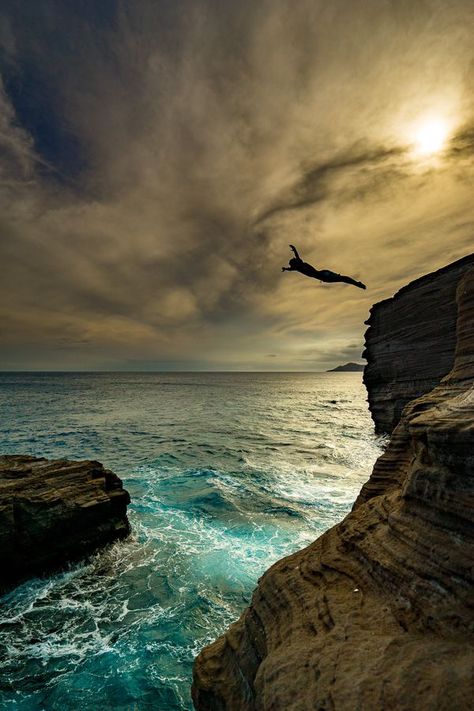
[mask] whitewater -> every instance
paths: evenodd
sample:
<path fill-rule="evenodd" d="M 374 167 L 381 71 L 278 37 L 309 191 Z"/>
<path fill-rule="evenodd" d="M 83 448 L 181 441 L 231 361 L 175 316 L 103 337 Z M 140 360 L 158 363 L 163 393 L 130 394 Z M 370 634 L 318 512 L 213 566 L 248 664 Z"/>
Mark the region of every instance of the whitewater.
<path fill-rule="evenodd" d="M 28 710 L 44 709 L 191 710 L 190 689 L 193 659 L 201 648 L 217 637 L 246 607 L 259 577 L 274 561 L 307 545 L 346 514 L 385 444 L 374 435 L 361 373 L 0 373 L 0 453 L 75 459 L 97 459 L 120 476 L 131 495 L 129 514 L 133 536 L 60 573 L 27 581 L 0 598 L 0 708 Z"/>

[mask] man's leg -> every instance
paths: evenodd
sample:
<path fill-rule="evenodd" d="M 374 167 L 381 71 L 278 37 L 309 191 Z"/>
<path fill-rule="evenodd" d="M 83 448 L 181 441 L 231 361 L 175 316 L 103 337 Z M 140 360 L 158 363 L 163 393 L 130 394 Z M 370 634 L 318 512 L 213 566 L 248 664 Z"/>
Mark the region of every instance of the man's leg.
<path fill-rule="evenodd" d="M 362 282 L 354 280 L 354 279 L 348 276 L 342 275 L 337 275 L 337 281 L 353 285 L 357 287 L 362 289 L 366 289 L 366 287 Z"/>

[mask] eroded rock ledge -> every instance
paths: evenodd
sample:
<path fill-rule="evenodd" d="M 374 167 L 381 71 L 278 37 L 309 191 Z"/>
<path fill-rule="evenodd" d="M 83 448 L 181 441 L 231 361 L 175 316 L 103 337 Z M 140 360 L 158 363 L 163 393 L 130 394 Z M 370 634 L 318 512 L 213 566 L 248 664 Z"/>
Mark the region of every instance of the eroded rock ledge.
<path fill-rule="evenodd" d="M 369 405 L 377 433 L 391 433 L 399 421 L 404 406 L 410 401 L 432 390 L 452 368 L 456 343 L 456 321 L 457 315 L 456 290 L 461 278 L 469 269 L 474 267 L 474 253 L 416 280 L 401 289 L 392 297 L 376 304 L 372 307 L 365 336 L 365 350 L 363 356 L 368 360 L 364 372 L 364 382 L 367 388 Z"/>
<path fill-rule="evenodd" d="M 119 478 L 97 461 L 84 461 L 50 460 L 21 455 L 17 456 L 0 456 L 0 591 L 29 576 L 46 573 L 92 552 L 100 546 L 128 535 L 127 505 L 130 499 Z"/>
<path fill-rule="evenodd" d="M 458 312 L 456 353 L 452 370 L 432 392 L 408 404 L 385 453 L 378 460 L 350 515 L 305 549 L 276 563 L 260 580 L 248 610 L 220 639 L 202 651 L 195 662 L 193 696 L 196 708 L 202 711 L 299 711 L 446 710 L 470 708 L 474 690 L 474 284 L 474 269 L 461 279 L 457 291 Z"/>

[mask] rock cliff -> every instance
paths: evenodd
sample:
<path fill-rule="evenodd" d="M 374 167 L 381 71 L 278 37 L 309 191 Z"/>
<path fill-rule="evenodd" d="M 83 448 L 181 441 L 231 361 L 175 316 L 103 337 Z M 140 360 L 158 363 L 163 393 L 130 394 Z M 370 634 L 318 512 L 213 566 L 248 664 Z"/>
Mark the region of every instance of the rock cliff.
<path fill-rule="evenodd" d="M 367 360 L 363 379 L 368 392 L 369 405 L 377 433 L 391 433 L 399 420 L 404 406 L 410 401 L 432 390 L 450 370 L 453 364 L 456 341 L 456 292 L 457 286 L 464 273 L 474 266 L 474 253 L 433 273 L 423 276 L 404 287 L 391 298 L 374 305 L 367 323 L 369 327 L 365 335 L 365 350 L 363 355 Z"/>
<path fill-rule="evenodd" d="M 92 552 L 98 547 L 128 534 L 127 505 L 130 500 L 119 478 L 97 461 L 76 461 L 58 460 L 54 461 L 28 456 L 0 456 L 0 591 L 28 576 L 45 573 Z"/>
<path fill-rule="evenodd" d="M 193 697 L 196 708 L 202 711 L 297 711 L 446 710 L 471 708 L 474 687 L 474 269 L 464 274 L 457 287 L 458 318 L 455 357 L 451 372 L 431 392 L 408 404 L 384 454 L 379 458 L 350 515 L 307 548 L 276 563 L 260 580 L 249 608 L 223 636 L 201 652 L 195 663 Z"/>

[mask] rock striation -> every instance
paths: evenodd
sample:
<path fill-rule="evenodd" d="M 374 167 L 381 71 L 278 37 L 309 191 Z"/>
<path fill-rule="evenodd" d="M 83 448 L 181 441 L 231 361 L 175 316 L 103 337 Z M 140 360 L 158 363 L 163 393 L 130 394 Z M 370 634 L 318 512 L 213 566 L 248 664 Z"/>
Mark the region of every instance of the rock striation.
<path fill-rule="evenodd" d="M 453 368 L 432 391 L 408 404 L 384 454 L 377 461 L 349 516 L 305 549 L 276 563 L 260 580 L 249 608 L 223 636 L 200 653 L 194 667 L 193 699 L 197 709 L 204 711 L 354 711 L 381 710 L 414 711 L 470 709 L 474 692 L 474 269 L 464 273 L 457 286 L 457 337 Z"/>
<path fill-rule="evenodd" d="M 50 460 L 28 456 L 0 456 L 0 590 L 4 590 L 13 584 L 29 576 L 46 573 L 92 552 L 100 546 L 126 536 L 130 531 L 127 516 L 127 507 L 130 499 L 119 478 L 97 461 L 86 461 Z"/>
<path fill-rule="evenodd" d="M 459 282 L 465 272 L 474 266 L 474 253 L 434 272 L 417 279 L 401 289 L 391 298 L 378 303 L 372 307 L 365 336 L 365 349 L 363 356 L 368 360 L 363 374 L 368 393 L 369 407 L 378 433 L 391 433 L 399 421 L 404 406 L 412 400 L 432 390 L 452 368 L 456 342 L 456 290 Z"/>

